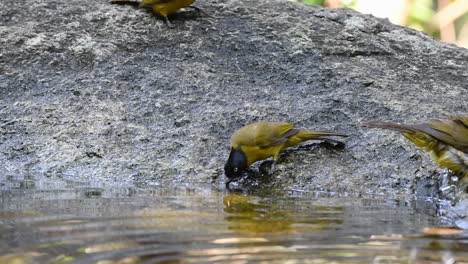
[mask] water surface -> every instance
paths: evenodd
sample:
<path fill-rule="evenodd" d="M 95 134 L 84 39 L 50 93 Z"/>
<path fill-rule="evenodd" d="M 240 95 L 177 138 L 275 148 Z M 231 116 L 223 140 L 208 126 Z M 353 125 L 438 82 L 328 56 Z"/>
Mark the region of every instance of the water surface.
<path fill-rule="evenodd" d="M 445 224 L 434 213 L 434 201 L 403 202 L 392 200 L 335 198 L 323 197 L 307 193 L 295 192 L 279 197 L 247 195 L 216 191 L 209 188 L 183 189 L 120 188 L 108 189 L 80 187 L 55 190 L 43 190 L 20 187 L 0 191 L 0 263 L 152 263 L 456 263 L 468 263 L 468 233 L 460 231 L 439 235 L 427 234 L 421 230 L 428 227 L 439 227 Z"/>

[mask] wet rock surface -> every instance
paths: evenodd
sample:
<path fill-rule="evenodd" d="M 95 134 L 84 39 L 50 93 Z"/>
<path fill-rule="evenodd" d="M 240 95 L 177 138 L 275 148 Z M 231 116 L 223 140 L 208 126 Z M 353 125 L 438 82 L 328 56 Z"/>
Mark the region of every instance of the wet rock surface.
<path fill-rule="evenodd" d="M 438 195 L 442 172 L 427 155 L 395 132 L 359 127 L 360 122 L 379 119 L 414 123 L 437 117 L 468 112 L 468 50 L 440 42 L 419 32 L 393 25 L 387 21 L 345 9 L 332 10 L 275 0 L 201 0 L 195 3 L 212 17 L 187 10 L 171 17 L 175 28 L 168 28 L 163 21 L 146 11 L 129 6 L 113 5 L 103 0 L 44 1 L 34 2 L 3 0 L 0 4 L 0 163 L 2 189 L 31 184 L 35 188 L 51 188 L 89 182 L 97 186 L 117 185 L 158 186 L 189 185 L 214 181 L 215 186 L 223 186 L 223 166 L 229 151 L 229 137 L 238 127 L 259 120 L 288 121 L 300 127 L 318 130 L 338 130 L 351 134 L 343 150 L 312 142 L 286 151 L 281 157 L 274 176 L 243 180 L 241 188 L 283 192 L 294 189 L 329 192 L 333 194 L 370 197 L 376 195 L 394 198 Z"/>

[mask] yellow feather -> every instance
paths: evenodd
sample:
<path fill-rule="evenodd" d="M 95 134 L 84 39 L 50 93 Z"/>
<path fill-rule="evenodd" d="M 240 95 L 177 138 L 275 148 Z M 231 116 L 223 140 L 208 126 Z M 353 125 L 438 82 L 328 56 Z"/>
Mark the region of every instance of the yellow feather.
<path fill-rule="evenodd" d="M 411 141 L 417 146 L 427 151 L 435 162 L 439 167 L 448 169 L 464 178 L 468 177 L 468 116 L 453 116 L 449 118 L 432 120 L 426 123 L 414 125 L 400 124 L 389 122 L 383 122 L 377 121 L 365 123 L 365 126 L 371 127 L 375 127 L 400 131 L 404 137 Z"/>
<path fill-rule="evenodd" d="M 171 14 L 176 13 L 179 9 L 188 7 L 196 1 L 194 0 L 143 0 L 143 5 L 147 6 L 151 6 L 153 12 L 163 17 L 166 17 Z"/>
<path fill-rule="evenodd" d="M 248 166 L 257 161 L 266 159 L 272 157 L 276 161 L 281 151 L 285 148 L 293 146 L 305 141 L 315 139 L 320 140 L 327 136 L 347 136 L 341 133 L 324 131 L 320 132 L 308 131 L 294 128 L 294 125 L 284 122 L 257 122 L 245 126 L 236 131 L 231 138 L 231 147 L 235 149 L 240 148 L 246 156 Z"/>
<path fill-rule="evenodd" d="M 141 7 L 151 8 L 152 12 L 164 18 L 168 25 L 171 26 L 171 24 L 167 17 L 169 15 L 176 13 L 179 9 L 189 7 L 196 1 L 194 0 L 142 0 L 142 2 L 131 0 L 111 0 L 111 3 L 115 4 L 119 4 L 138 5 Z M 195 7 L 191 7 L 200 11 L 200 9 Z"/>

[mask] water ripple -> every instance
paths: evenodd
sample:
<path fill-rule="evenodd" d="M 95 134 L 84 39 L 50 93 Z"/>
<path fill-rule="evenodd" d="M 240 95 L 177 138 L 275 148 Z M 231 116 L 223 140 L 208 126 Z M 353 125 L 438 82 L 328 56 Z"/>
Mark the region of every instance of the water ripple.
<path fill-rule="evenodd" d="M 443 225 L 438 218 L 419 212 L 413 204 L 373 200 L 359 200 L 301 197 L 262 197 L 214 192 L 136 190 L 126 191 L 81 188 L 69 190 L 43 191 L 0 191 L 0 263 L 78 263 L 118 264 L 145 263 L 456 263 L 468 262 L 468 233 L 462 230 L 436 229 L 446 233 L 432 234 L 422 231 L 424 227 L 438 227 Z"/>

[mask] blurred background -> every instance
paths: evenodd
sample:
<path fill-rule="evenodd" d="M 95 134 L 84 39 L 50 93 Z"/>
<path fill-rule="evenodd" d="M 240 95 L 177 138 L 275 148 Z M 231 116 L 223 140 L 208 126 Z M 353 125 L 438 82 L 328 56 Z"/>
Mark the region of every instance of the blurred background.
<path fill-rule="evenodd" d="M 377 17 L 387 18 L 393 23 L 426 32 L 427 34 L 440 39 L 445 42 L 452 43 L 468 49 L 468 0 L 290 0 L 292 1 L 315 5 L 320 5 L 332 8 L 348 7 L 356 10 L 362 13 L 371 14 Z"/>

